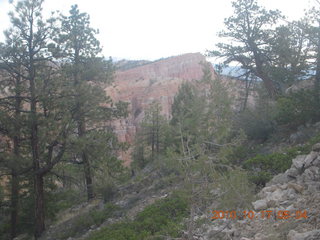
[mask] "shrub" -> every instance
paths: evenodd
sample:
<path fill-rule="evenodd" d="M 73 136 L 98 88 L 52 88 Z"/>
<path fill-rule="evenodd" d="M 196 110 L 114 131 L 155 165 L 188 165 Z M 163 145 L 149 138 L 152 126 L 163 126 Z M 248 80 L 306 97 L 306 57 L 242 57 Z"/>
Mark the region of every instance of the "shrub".
<path fill-rule="evenodd" d="M 260 97 L 258 100 L 253 110 L 248 108 L 244 111 L 239 114 L 236 119 L 236 124 L 239 128 L 244 130 L 245 134 L 249 139 L 254 140 L 259 140 L 263 141 L 267 140 L 270 135 L 274 132 L 276 126 L 274 120 L 276 109 L 275 104 L 268 99 L 263 98 L 265 97 Z"/>
<path fill-rule="evenodd" d="M 258 155 L 245 161 L 243 165 L 245 169 L 249 170 L 251 174 L 250 180 L 255 183 L 255 184 L 264 186 L 269 180 L 271 180 L 272 176 L 277 174 L 283 172 L 291 166 L 291 162 L 292 158 L 290 153 L 290 155 L 285 153 L 272 153 L 274 154 L 262 155 Z"/>
<path fill-rule="evenodd" d="M 243 167 L 249 171 L 250 175 L 249 179 L 257 185 L 263 186 L 275 175 L 283 172 L 290 168 L 292 161 L 296 156 L 300 154 L 304 154 L 308 153 L 311 149 L 312 145 L 319 140 L 320 140 L 320 136 L 312 139 L 308 143 L 303 146 L 299 146 L 290 148 L 284 151 L 284 153 L 275 153 L 264 155 L 259 154 L 254 157 L 247 160 L 243 162 Z"/>
<path fill-rule="evenodd" d="M 103 210 L 95 209 L 92 210 L 75 218 L 67 225 L 61 226 L 59 233 L 55 236 L 57 240 L 62 240 L 67 239 L 71 237 L 74 237 L 88 230 L 91 226 L 95 225 L 98 226 L 100 225 L 110 217 L 111 217 L 118 208 L 114 205 L 110 203 L 108 203 L 105 205 Z"/>
<path fill-rule="evenodd" d="M 319 107 L 315 99 L 313 91 L 303 89 L 299 91 L 282 97 L 277 100 L 277 107 L 276 120 L 278 124 L 283 125 L 287 125 L 291 127 L 297 127 L 302 124 L 304 124 L 310 121 L 314 121 L 318 119 L 319 113 Z"/>
<path fill-rule="evenodd" d="M 253 190 L 252 183 L 250 183 L 248 177 L 247 172 L 239 169 L 235 169 L 237 170 L 232 170 L 220 175 L 218 179 L 221 193 L 223 193 L 219 201 L 220 201 L 219 205 L 219 209 L 223 210 L 240 209 L 245 209 L 246 207 L 250 207 L 250 203 L 252 202 L 254 195 Z"/>
<path fill-rule="evenodd" d="M 188 212 L 188 203 L 183 195 L 174 194 L 169 198 L 159 200 L 146 208 L 136 216 L 135 220 L 122 222 L 113 224 L 104 228 L 100 231 L 95 233 L 89 237 L 89 240 L 102 240 L 106 239 L 115 240 L 139 240 L 148 239 L 151 235 L 155 239 L 163 239 L 155 236 L 163 235 L 167 236 L 178 237 L 181 226 L 179 224 L 183 218 L 187 216 Z"/>
<path fill-rule="evenodd" d="M 109 183 L 104 185 L 101 184 L 97 186 L 96 187 L 96 193 L 100 196 L 101 196 L 104 201 L 104 202 L 108 202 L 112 200 L 114 197 L 117 191 L 115 184 Z"/>

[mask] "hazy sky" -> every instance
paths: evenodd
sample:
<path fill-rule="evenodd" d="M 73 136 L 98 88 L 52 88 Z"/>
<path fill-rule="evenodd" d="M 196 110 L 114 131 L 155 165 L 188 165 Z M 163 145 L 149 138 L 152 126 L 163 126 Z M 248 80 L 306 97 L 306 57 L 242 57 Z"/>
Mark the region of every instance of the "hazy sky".
<path fill-rule="evenodd" d="M 72 4 L 79 4 L 80 11 L 84 11 L 90 14 L 92 26 L 100 30 L 98 38 L 103 46 L 103 52 L 105 56 L 111 56 L 117 58 L 154 60 L 159 58 L 191 52 L 200 52 L 204 53 L 207 49 L 211 49 L 219 40 L 216 33 L 223 28 L 223 19 L 231 15 L 232 11 L 231 4 L 231 0 L 46 0 L 44 7 L 45 14 L 55 10 L 59 10 L 66 14 Z M 303 15 L 303 10 L 314 4 L 315 0 L 258 0 L 261 5 L 274 9 L 276 8 L 280 10 L 291 19 L 297 19 Z M 0 0 L 0 42 L 4 39 L 2 32 L 9 26 L 9 20 L 7 14 L 10 8 L 9 0 Z"/>

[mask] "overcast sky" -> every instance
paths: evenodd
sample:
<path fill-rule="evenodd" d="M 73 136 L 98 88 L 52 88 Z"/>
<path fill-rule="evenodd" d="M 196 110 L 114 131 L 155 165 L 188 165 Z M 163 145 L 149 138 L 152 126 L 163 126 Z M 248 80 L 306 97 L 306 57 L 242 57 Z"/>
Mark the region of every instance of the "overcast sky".
<path fill-rule="evenodd" d="M 98 37 L 103 47 L 103 52 L 105 56 L 111 56 L 115 58 L 138 59 L 156 60 L 155 59 L 192 52 L 199 52 L 204 53 L 207 49 L 211 49 L 219 40 L 216 33 L 223 28 L 223 19 L 232 15 L 231 0 L 46 0 L 44 7 L 45 14 L 55 10 L 59 10 L 66 14 L 72 4 L 78 4 L 81 11 L 87 12 L 91 17 L 92 26 L 100 30 Z M 278 9 L 291 19 L 297 19 L 303 15 L 303 10 L 313 5 L 316 0 L 258 0 L 260 4 L 268 8 Z M 10 5 L 7 0 L 0 0 L 0 41 L 4 40 L 2 32 L 10 25 L 7 13 L 10 9 Z"/>

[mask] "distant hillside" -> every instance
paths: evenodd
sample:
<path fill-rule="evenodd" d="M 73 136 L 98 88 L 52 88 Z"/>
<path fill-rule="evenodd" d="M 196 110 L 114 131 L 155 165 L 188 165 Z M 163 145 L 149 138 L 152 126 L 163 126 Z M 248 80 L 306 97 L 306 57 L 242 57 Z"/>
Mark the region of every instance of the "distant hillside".
<path fill-rule="evenodd" d="M 122 71 L 130 69 L 137 67 L 142 66 L 146 64 L 151 63 L 151 61 L 145 60 L 126 60 L 125 59 L 115 62 L 116 69 Z"/>
<path fill-rule="evenodd" d="M 203 63 L 207 63 L 205 56 L 199 53 L 188 53 L 182 55 L 164 58 L 151 62 L 142 60 L 140 61 L 132 61 L 122 60 L 117 63 L 118 70 L 115 75 L 115 80 L 113 84 L 106 89 L 106 93 L 116 102 L 120 100 L 129 103 L 129 114 L 128 118 L 116 121 L 113 124 L 119 140 L 123 142 L 133 143 L 136 132 L 144 116 L 144 110 L 154 101 L 159 102 L 162 108 L 162 115 L 169 119 L 171 116 L 171 105 L 173 104 L 174 98 L 179 89 L 180 85 L 184 82 L 198 82 L 203 76 Z M 240 98 L 239 97 L 242 82 L 234 80 L 225 76 L 222 81 L 228 86 L 228 90 L 235 100 Z M 121 158 L 128 164 L 130 161 L 130 150 L 126 153 L 121 153 Z M 212 65 L 210 65 L 212 74 L 214 78 L 217 76 Z"/>

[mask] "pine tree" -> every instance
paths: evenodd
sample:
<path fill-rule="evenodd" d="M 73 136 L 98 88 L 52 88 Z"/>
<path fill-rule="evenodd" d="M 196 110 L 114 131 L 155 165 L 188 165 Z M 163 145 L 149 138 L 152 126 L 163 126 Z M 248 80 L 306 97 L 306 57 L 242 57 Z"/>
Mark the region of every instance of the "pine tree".
<path fill-rule="evenodd" d="M 22 127 L 21 123 L 23 108 L 22 110 L 23 88 L 23 83 L 21 78 L 19 75 L 9 71 L 10 75 L 5 73 L 6 66 L 13 68 L 19 73 L 20 65 L 16 63 L 17 69 L 11 64 L 7 62 L 0 68 L 2 72 L 2 80 L 0 83 L 1 88 L 8 89 L 1 94 L 0 103 L 0 125 L 2 126 L 0 132 L 3 138 L 7 138 L 10 139 L 10 143 L 6 150 L 7 154 L 3 163 L 11 178 L 11 194 L 10 205 L 11 219 L 10 223 L 11 231 L 11 239 L 15 238 L 17 234 L 18 216 L 18 211 L 20 176 L 21 174 L 28 171 L 28 168 L 26 167 L 21 153 L 22 149 Z M 1 51 L 0 56 L 6 55 Z"/>
<path fill-rule="evenodd" d="M 268 10 L 258 5 L 256 0 L 240 0 L 232 2 L 234 12 L 232 16 L 225 19 L 225 24 L 226 30 L 220 31 L 219 36 L 231 40 L 231 43 L 221 43 L 217 44 L 218 51 L 211 51 L 211 55 L 224 58 L 224 62 L 227 63 L 236 62 L 244 69 L 258 77 L 262 80 L 270 97 L 275 97 L 279 91 L 274 81 L 267 70 L 270 63 L 270 51 L 268 42 L 271 37 L 271 34 L 275 25 L 281 17 L 279 10 Z"/>
<path fill-rule="evenodd" d="M 50 171 L 61 161 L 67 148 L 69 135 L 73 125 L 71 115 L 66 107 L 67 97 L 67 92 L 65 92 L 65 83 L 52 58 L 50 42 L 54 38 L 55 30 L 55 18 L 44 20 L 41 16 L 43 0 L 26 0 L 17 2 L 15 7 L 15 11 L 9 14 L 11 20 L 12 26 L 6 33 L 7 42 L 3 46 L 5 50 L 1 55 L 5 68 L 9 75 L 13 76 L 17 84 L 18 80 L 24 83 L 23 93 L 19 92 L 20 87 L 16 85 L 13 91 L 12 97 L 21 102 L 16 101 L 16 109 L 24 114 L 24 118 L 19 118 L 19 124 L 24 126 L 24 137 L 29 140 L 28 145 L 29 152 L 24 155 L 31 159 L 33 189 L 29 192 L 34 194 L 34 213 L 35 227 L 34 234 L 36 239 L 39 238 L 45 229 L 45 178 Z M 13 137 L 13 144 L 19 146 L 19 135 Z M 19 148 L 16 148 L 15 153 L 18 154 Z M 18 128 L 15 133 L 19 133 Z"/>
<path fill-rule="evenodd" d="M 90 27 L 90 19 L 88 14 L 80 12 L 77 5 L 71 7 L 70 16 L 61 16 L 61 24 L 60 35 L 57 41 L 57 45 L 60 49 L 62 60 L 61 68 L 63 69 L 64 75 L 70 83 L 69 89 L 72 93 L 72 104 L 71 108 L 74 113 L 73 118 L 77 125 L 78 147 L 76 154 L 80 160 L 78 162 L 82 164 L 86 183 L 87 197 L 89 201 L 94 198 L 92 163 L 93 159 L 93 150 L 89 146 L 98 138 L 107 145 L 106 139 L 110 138 L 112 134 L 111 130 L 108 126 L 110 120 L 126 115 L 126 105 L 122 104 L 114 105 L 109 97 L 107 97 L 104 88 L 113 80 L 113 66 L 111 60 L 105 60 L 101 54 L 101 48 L 99 42 L 95 37 L 98 31 Z M 99 151 L 104 155 L 103 151 Z"/>

